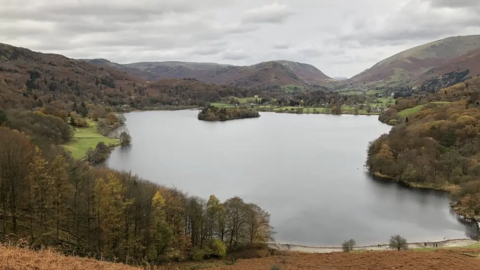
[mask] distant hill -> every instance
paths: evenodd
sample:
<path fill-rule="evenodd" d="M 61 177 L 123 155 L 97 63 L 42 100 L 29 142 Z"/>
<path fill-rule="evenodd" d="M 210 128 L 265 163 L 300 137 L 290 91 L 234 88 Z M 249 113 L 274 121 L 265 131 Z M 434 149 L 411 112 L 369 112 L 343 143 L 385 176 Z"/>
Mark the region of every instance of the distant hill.
<path fill-rule="evenodd" d="M 297 85 L 320 84 L 329 79 L 329 77 L 312 65 L 282 60 L 276 61 L 265 62 L 250 66 L 237 66 L 212 63 L 200 63 L 171 61 L 165 62 L 144 62 L 120 65 L 103 59 L 88 60 L 91 64 L 101 65 L 105 65 L 116 68 L 135 76 L 151 81 L 174 78 L 193 78 L 208 83 L 227 85 L 232 85 L 242 87 L 272 86 Z"/>
<path fill-rule="evenodd" d="M 129 75 L 114 68 L 106 66 L 99 67 L 81 60 L 70 59 L 64 56 L 55 54 L 45 54 L 5 44 L 0 44 L 0 107 L 10 107 L 30 109 L 56 101 L 65 104 L 84 101 L 97 102 L 110 100 L 113 104 L 127 102 L 132 97 L 139 95 L 137 90 L 147 83 L 143 80 Z"/>
<path fill-rule="evenodd" d="M 331 79 L 338 81 L 348 80 L 348 78 L 346 77 L 334 77 Z"/>
<path fill-rule="evenodd" d="M 411 82 L 416 77 L 420 76 L 433 68 L 441 67 L 448 64 L 451 60 L 461 57 L 469 52 L 480 48 L 480 35 L 466 36 L 452 37 L 436 41 L 409 49 L 386 59 L 378 63 L 369 69 L 351 78 L 351 82 L 360 83 L 383 82 Z M 464 59 L 456 62 L 458 67 L 468 60 Z"/>
<path fill-rule="evenodd" d="M 29 110 L 49 105 L 53 106 L 64 115 L 69 112 L 74 104 L 84 104 L 96 110 L 101 107 L 124 105 L 140 109 L 166 105 L 171 106 L 193 106 L 217 101 L 224 97 L 231 96 L 242 97 L 246 92 L 237 88 L 204 83 L 193 79 L 171 79 L 158 82 L 148 82 L 142 78 L 131 75 L 144 74 L 142 70 L 130 68 L 101 59 L 87 61 L 71 59 L 61 55 L 41 53 L 22 48 L 0 43 L 0 108 L 21 108 Z"/>

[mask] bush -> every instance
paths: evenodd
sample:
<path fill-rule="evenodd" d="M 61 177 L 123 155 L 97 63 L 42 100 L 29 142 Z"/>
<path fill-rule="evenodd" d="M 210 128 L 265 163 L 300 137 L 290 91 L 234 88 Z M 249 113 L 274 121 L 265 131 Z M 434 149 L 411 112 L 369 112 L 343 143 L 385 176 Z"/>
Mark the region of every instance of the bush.
<path fill-rule="evenodd" d="M 225 257 L 226 253 L 226 246 L 224 242 L 220 240 L 216 239 L 215 239 L 210 242 L 209 247 L 211 251 L 211 254 L 215 256 L 216 257 L 221 258 Z"/>
<path fill-rule="evenodd" d="M 390 240 L 389 247 L 393 249 L 397 249 L 398 251 L 403 250 L 407 250 L 408 248 L 408 244 L 406 239 L 401 237 L 400 235 L 394 235 L 396 236 L 392 236 Z"/>
<path fill-rule="evenodd" d="M 207 250 L 197 248 L 193 248 L 191 252 L 191 259 L 194 261 L 202 261 L 207 253 L 210 253 L 206 251 Z"/>
<path fill-rule="evenodd" d="M 271 266 L 270 270 L 281 270 L 281 266 L 277 264 L 275 264 Z"/>
<path fill-rule="evenodd" d="M 348 252 L 352 251 L 354 247 L 356 244 L 354 240 L 352 239 L 349 240 L 342 243 L 342 248 L 344 252 Z"/>

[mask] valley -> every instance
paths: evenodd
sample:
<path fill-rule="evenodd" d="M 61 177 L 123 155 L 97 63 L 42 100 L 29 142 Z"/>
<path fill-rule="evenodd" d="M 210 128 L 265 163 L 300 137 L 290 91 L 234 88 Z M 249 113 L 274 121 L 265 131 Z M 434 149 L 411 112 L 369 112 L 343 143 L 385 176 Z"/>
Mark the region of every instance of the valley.
<path fill-rule="evenodd" d="M 268 269 L 278 264 L 281 269 L 313 268 L 318 266 L 362 269 L 381 264 L 394 267 L 413 259 L 412 270 L 430 266 L 437 260 L 450 267 L 445 257 L 455 261 L 455 266 L 476 267 L 478 228 L 480 209 L 478 170 L 479 73 L 478 63 L 480 36 L 460 36 L 435 41 L 396 54 L 351 78 L 332 79 L 313 65 L 292 61 L 276 60 L 247 65 L 171 61 L 118 64 L 105 59 L 74 59 L 56 54 L 48 54 L 0 43 L 0 240 L 33 249 L 49 247 L 64 253 L 133 265 L 149 265 L 169 269 L 169 265 L 191 269 L 209 267 L 240 269 Z M 398 234 L 407 238 L 413 251 L 392 252 L 363 250 L 375 245 L 382 249 L 389 237 Z M 304 252 L 312 246 L 339 252 L 341 243 L 354 238 L 354 253 L 310 255 L 292 253 L 296 248 Z M 32 258 L 39 254 L 1 246 L 0 255 L 16 253 Z M 125 124 L 125 132 L 113 138 L 106 137 L 110 131 Z M 447 239 L 458 239 L 467 247 L 449 247 Z M 89 260 L 84 262 L 106 268 L 130 266 L 105 264 Z M 422 241 L 444 245 L 440 247 L 420 249 Z M 64 263 L 71 259 L 47 252 L 49 256 Z"/>

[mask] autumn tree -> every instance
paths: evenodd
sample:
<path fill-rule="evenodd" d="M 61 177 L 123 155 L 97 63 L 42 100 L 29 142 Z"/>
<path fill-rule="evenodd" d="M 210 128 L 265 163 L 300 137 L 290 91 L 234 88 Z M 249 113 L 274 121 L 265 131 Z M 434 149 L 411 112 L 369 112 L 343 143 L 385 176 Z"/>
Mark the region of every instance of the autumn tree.
<path fill-rule="evenodd" d="M 0 127 L 0 196 L 2 216 L 3 235 L 7 234 L 7 222 L 6 217 L 10 215 L 10 226 L 13 233 L 17 232 L 18 209 L 21 209 L 20 205 L 29 200 L 24 200 L 22 191 L 27 183 L 29 172 L 26 168 L 28 168 L 34 153 L 34 147 L 25 135 L 17 131 L 12 130 L 6 127 Z"/>
<path fill-rule="evenodd" d="M 121 229 L 125 226 L 123 217 L 129 205 L 133 204 L 133 199 L 124 200 L 124 196 L 126 191 L 117 177 L 113 173 L 109 173 L 106 181 L 102 178 L 98 179 L 95 186 L 95 202 L 97 225 L 102 232 L 102 236 L 99 240 L 98 248 L 100 252 L 105 254 L 106 256 L 119 255 L 118 253 L 122 248 L 121 239 L 122 241 Z"/>
<path fill-rule="evenodd" d="M 62 155 L 57 155 L 54 159 L 51 164 L 50 175 L 50 185 L 52 198 L 53 212 L 52 216 L 54 217 L 55 225 L 55 230 L 56 240 L 59 241 L 59 234 L 62 223 L 65 221 L 68 210 L 68 201 L 71 195 L 72 189 L 71 185 L 68 181 L 69 176 L 67 171 L 68 165 Z"/>

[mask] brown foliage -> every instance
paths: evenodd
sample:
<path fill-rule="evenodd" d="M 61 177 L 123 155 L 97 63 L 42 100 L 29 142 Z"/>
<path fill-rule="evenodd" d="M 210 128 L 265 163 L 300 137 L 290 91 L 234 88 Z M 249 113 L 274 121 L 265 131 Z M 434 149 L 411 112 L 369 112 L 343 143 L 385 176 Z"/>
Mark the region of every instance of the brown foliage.
<path fill-rule="evenodd" d="M 381 173 L 408 183 L 419 184 L 429 187 L 442 188 L 446 186 L 457 185 L 462 186 L 460 194 L 454 194 L 462 198 L 461 202 L 467 207 L 464 214 L 471 216 L 480 214 L 480 202 L 477 198 L 480 191 L 477 180 L 480 175 L 480 167 L 476 164 L 480 157 L 479 135 L 480 127 L 480 112 L 478 102 L 480 91 L 480 78 L 475 78 L 465 83 L 459 84 L 442 90 L 435 94 L 430 95 L 436 100 L 448 100 L 452 103 L 433 104 L 425 106 L 423 110 L 409 117 L 409 122 L 395 126 L 387 136 L 382 136 L 369 146 L 367 165 L 370 171 Z M 409 103 L 406 99 L 398 102 L 404 104 Z"/>

